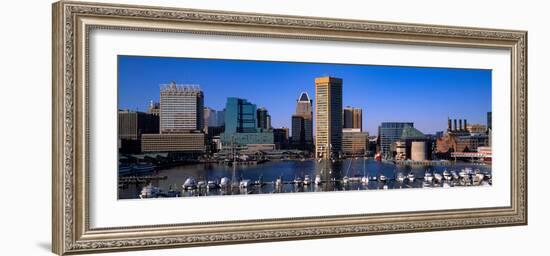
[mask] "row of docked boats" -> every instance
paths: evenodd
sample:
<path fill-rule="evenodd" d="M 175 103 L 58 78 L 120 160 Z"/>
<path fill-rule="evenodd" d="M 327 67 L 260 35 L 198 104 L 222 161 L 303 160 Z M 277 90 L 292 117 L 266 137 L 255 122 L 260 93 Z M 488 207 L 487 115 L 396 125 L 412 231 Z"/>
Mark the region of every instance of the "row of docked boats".
<path fill-rule="evenodd" d="M 220 189 L 224 190 L 229 189 L 249 189 L 253 187 L 261 187 L 267 184 L 273 184 L 274 188 L 279 190 L 288 183 L 297 187 L 314 185 L 318 186 L 324 183 L 340 183 L 344 185 L 356 183 L 367 185 L 371 182 L 375 182 L 375 184 L 386 184 L 391 181 L 401 184 L 412 184 L 410 186 L 418 180 L 421 180 L 423 187 L 430 187 L 437 184 L 450 186 L 450 184 L 464 186 L 484 185 L 491 184 L 491 175 L 488 171 L 473 170 L 470 168 L 464 168 L 459 171 L 451 171 L 445 170 L 441 172 L 426 171 L 423 176 L 411 172 L 406 175 L 400 172 L 396 174 L 395 178 L 389 178 L 383 174 L 371 176 L 367 175 L 350 177 L 345 176 L 341 179 L 333 179 L 323 180 L 319 174 L 314 177 L 307 175 L 300 177 L 296 177 L 292 180 L 286 181 L 280 176 L 273 182 L 264 182 L 261 176 L 256 180 L 223 177 L 220 179 L 206 180 L 197 180 L 193 177 L 187 177 L 182 185 L 183 191 L 199 191 Z M 173 196 L 179 193 L 171 185 L 169 190 L 165 192 L 160 191 L 160 189 L 149 184 L 140 192 L 140 198 L 146 198 L 164 196 Z"/>
<path fill-rule="evenodd" d="M 152 173 L 156 169 L 155 165 L 154 165 L 150 163 L 138 163 L 136 164 L 119 164 L 118 169 L 118 175 L 121 176 L 140 175 Z"/>

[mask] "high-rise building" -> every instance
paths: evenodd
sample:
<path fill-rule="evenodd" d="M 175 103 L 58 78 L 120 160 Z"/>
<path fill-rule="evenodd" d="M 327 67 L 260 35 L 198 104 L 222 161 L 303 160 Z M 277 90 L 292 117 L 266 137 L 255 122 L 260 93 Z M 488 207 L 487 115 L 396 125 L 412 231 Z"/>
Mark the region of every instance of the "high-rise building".
<path fill-rule="evenodd" d="M 160 115 L 160 104 L 151 100 L 148 109 L 148 113 L 151 114 L 158 116 Z"/>
<path fill-rule="evenodd" d="M 312 119 L 313 117 L 313 112 L 312 101 L 307 93 L 308 92 L 302 92 L 296 104 L 295 115 L 303 116 L 304 118 L 308 118 Z"/>
<path fill-rule="evenodd" d="M 330 158 L 332 155 L 341 153 L 342 147 L 342 91 L 342 78 L 328 77 L 319 77 L 315 79 L 315 85 L 316 91 L 315 98 L 316 102 L 315 105 L 316 109 L 315 113 L 316 129 L 315 137 L 316 157 L 326 158 Z"/>
<path fill-rule="evenodd" d="M 312 101 L 307 93 L 308 92 L 302 92 L 297 100 L 295 113 L 292 117 L 292 143 L 293 147 L 298 149 L 305 150 L 311 150 L 313 143 L 313 118 Z"/>
<path fill-rule="evenodd" d="M 218 111 L 216 112 L 217 118 L 217 125 L 215 126 L 224 126 L 225 124 L 225 108 L 224 110 Z"/>
<path fill-rule="evenodd" d="M 393 143 L 401 138 L 404 128 L 408 126 L 410 127 L 414 127 L 414 124 L 411 122 L 382 122 L 378 129 L 379 138 L 380 150 L 381 155 L 386 158 L 392 157 L 391 147 L 392 143 Z"/>
<path fill-rule="evenodd" d="M 267 130 L 271 128 L 271 118 L 266 108 L 258 108 L 257 111 L 257 127 L 264 130 Z"/>
<path fill-rule="evenodd" d="M 492 112 L 487 112 L 487 129 L 490 130 L 492 129 Z"/>
<path fill-rule="evenodd" d="M 365 132 L 364 134 L 359 128 L 343 128 L 342 146 L 342 150 L 345 155 L 352 156 L 364 156 L 368 149 L 369 138 L 369 134 Z"/>
<path fill-rule="evenodd" d="M 160 133 L 175 133 L 186 132 L 196 130 L 202 130 L 204 125 L 204 105 L 204 98 L 202 90 L 196 85 L 179 85 L 173 82 L 171 84 L 161 85 L 160 98 Z"/>
<path fill-rule="evenodd" d="M 121 153 L 140 153 L 140 142 L 142 134 L 155 133 L 159 133 L 159 117 L 153 114 L 146 113 L 126 110 L 120 110 L 118 113 L 118 138 L 120 141 L 120 149 Z"/>
<path fill-rule="evenodd" d="M 220 136 L 223 146 L 226 147 L 233 145 L 233 144 L 237 146 L 251 144 L 274 144 L 273 133 L 269 131 L 264 131 L 258 127 L 257 116 L 257 109 L 256 105 L 249 102 L 245 99 L 231 97 L 227 99 L 225 111 L 225 130 Z"/>
<path fill-rule="evenodd" d="M 285 149 L 288 147 L 289 141 L 289 130 L 290 129 L 282 127 L 284 128 L 275 128 L 272 130 L 273 132 L 275 148 L 278 149 Z"/>
<path fill-rule="evenodd" d="M 225 124 L 224 123 L 223 119 L 224 111 L 218 111 L 208 107 L 204 107 L 204 113 L 203 117 L 204 121 L 204 131 L 208 131 L 209 127 L 221 127 Z"/>
<path fill-rule="evenodd" d="M 208 129 L 208 127 L 210 127 L 212 123 L 216 122 L 216 119 L 215 110 L 208 107 L 204 107 L 203 117 L 204 123 L 203 128 L 206 133 Z"/>
<path fill-rule="evenodd" d="M 347 106 L 349 107 L 344 108 L 343 113 L 343 128 L 348 129 L 360 129 L 361 132 L 362 130 L 362 110 L 361 108 L 357 108 L 351 107 Z"/>

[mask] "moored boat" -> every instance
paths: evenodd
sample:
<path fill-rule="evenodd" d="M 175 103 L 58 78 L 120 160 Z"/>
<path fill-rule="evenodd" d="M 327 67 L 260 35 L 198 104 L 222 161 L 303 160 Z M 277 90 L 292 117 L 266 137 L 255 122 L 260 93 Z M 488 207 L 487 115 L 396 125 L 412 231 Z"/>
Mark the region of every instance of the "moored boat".
<path fill-rule="evenodd" d="M 396 177 L 396 180 L 401 183 L 402 182 L 405 180 L 405 175 L 404 177 L 403 173 L 399 172 Z"/>
<path fill-rule="evenodd" d="M 227 177 L 222 177 L 220 181 L 220 184 L 219 184 L 221 188 L 228 188 L 230 186 L 231 182 L 231 180 Z"/>
<path fill-rule="evenodd" d="M 322 182 L 320 175 L 316 175 L 314 183 L 316 184 L 314 185 L 320 185 Z"/>
<path fill-rule="evenodd" d="M 409 174 L 407 176 L 408 181 L 410 182 L 414 182 L 415 180 L 415 174 L 413 172 L 409 172 Z"/>
<path fill-rule="evenodd" d="M 303 181 L 304 185 L 308 185 L 311 184 L 311 179 L 309 175 L 305 175 L 304 179 Z"/>
<path fill-rule="evenodd" d="M 154 186 L 150 183 L 147 186 L 143 187 L 140 193 L 139 197 L 143 199 L 146 198 L 154 198 L 158 197 L 160 192 L 159 188 Z"/>
<path fill-rule="evenodd" d="M 183 185 L 182 186 L 184 190 L 192 190 L 197 188 L 197 184 L 194 178 L 192 177 L 188 177 L 185 181 Z"/>

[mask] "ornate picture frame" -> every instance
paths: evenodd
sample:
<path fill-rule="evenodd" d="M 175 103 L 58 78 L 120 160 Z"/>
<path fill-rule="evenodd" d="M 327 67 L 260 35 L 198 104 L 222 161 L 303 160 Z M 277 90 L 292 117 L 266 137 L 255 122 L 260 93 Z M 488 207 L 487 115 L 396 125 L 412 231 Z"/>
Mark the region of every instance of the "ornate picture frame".
<path fill-rule="evenodd" d="M 53 251 L 59 255 L 68 254 L 120 250 L 196 246 L 350 236 L 521 225 L 527 225 L 527 31 L 473 28 L 306 17 L 169 8 L 61 1 L 53 4 L 53 55 L 52 70 L 53 122 L 52 161 L 53 177 L 52 183 L 53 195 Z M 190 224 L 178 224 L 95 229 L 90 227 L 89 162 L 89 132 L 90 126 L 88 102 L 89 96 L 88 51 L 90 31 L 104 28 L 126 30 L 247 36 L 252 37 L 306 39 L 415 45 L 469 47 L 487 49 L 508 49 L 511 53 L 511 153 L 511 181 L 510 206 L 485 208 L 350 215 L 286 218 Z"/>

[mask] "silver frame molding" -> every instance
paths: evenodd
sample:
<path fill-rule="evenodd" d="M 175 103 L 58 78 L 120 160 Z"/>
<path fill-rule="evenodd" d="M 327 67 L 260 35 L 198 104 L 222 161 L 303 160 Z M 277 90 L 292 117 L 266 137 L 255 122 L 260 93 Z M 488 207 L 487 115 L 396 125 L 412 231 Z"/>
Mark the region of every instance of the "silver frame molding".
<path fill-rule="evenodd" d="M 122 250 L 227 244 L 395 233 L 505 226 L 527 224 L 527 31 L 520 31 L 352 20 L 199 10 L 62 1 L 53 4 L 53 32 L 52 95 L 53 129 L 52 154 L 53 226 L 52 249 L 57 255 Z M 89 32 L 95 29 L 109 29 L 232 35 L 256 37 L 328 40 L 484 48 L 507 49 L 511 51 L 511 165 L 511 206 L 505 207 L 349 215 L 221 222 L 93 229 L 89 227 L 88 158 L 88 46 Z"/>

